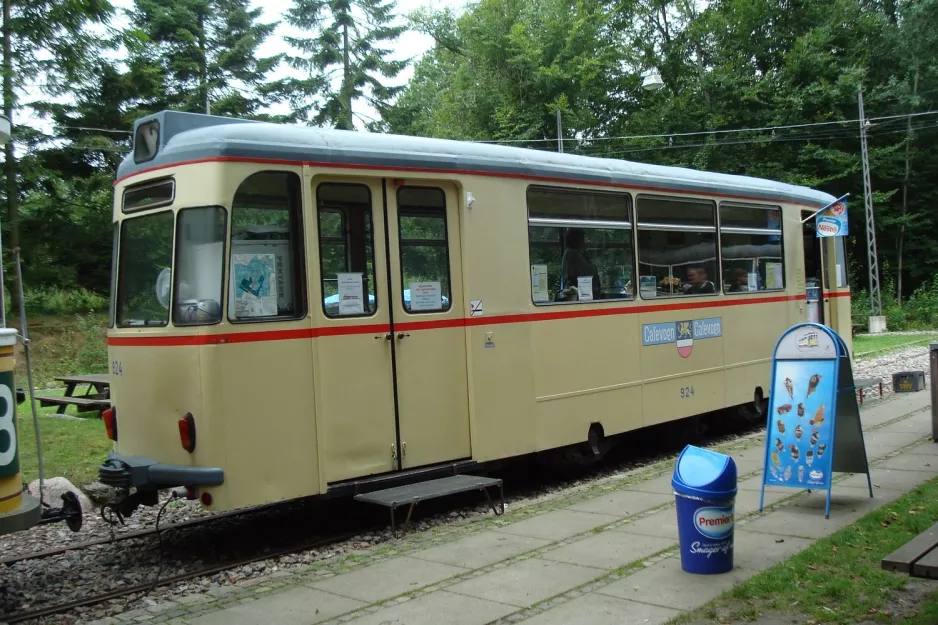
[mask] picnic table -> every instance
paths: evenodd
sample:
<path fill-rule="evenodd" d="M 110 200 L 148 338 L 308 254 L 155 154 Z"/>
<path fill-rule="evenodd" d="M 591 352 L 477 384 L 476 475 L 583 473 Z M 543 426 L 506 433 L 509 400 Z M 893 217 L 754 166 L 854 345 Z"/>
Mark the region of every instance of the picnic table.
<path fill-rule="evenodd" d="M 64 414 L 69 405 L 73 405 L 83 411 L 94 410 L 102 412 L 111 406 L 109 395 L 109 374 L 91 374 L 89 375 L 78 375 L 55 377 L 56 381 L 63 382 L 67 387 L 63 396 L 45 395 L 35 397 L 43 407 L 54 405 L 58 406 L 57 414 Z M 84 395 L 75 395 L 75 391 L 81 385 L 87 385 L 87 390 Z"/>
<path fill-rule="evenodd" d="M 882 569 L 889 571 L 908 574 L 912 577 L 930 579 L 938 579 L 938 523 L 926 530 L 886 557 L 881 562 Z"/>

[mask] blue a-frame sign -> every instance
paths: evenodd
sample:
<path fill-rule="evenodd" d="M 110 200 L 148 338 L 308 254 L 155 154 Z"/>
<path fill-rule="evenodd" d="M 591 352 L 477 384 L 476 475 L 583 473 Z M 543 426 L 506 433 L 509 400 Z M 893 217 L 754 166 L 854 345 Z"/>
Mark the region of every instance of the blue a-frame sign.
<path fill-rule="evenodd" d="M 833 472 L 866 473 L 871 499 L 873 494 L 849 352 L 842 338 L 829 327 L 815 323 L 801 323 L 790 328 L 779 338 L 774 351 L 766 436 L 765 456 L 759 510 L 763 510 L 765 485 L 827 491 L 825 518 L 830 516 L 832 476 Z"/>

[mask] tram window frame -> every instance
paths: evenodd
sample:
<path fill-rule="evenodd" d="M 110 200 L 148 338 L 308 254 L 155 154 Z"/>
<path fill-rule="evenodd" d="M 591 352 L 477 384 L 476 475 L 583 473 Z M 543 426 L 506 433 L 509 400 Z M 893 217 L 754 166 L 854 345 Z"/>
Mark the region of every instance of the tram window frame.
<path fill-rule="evenodd" d="M 123 214 L 131 214 L 147 210 L 151 210 L 165 206 L 171 205 L 175 200 L 176 183 L 174 176 L 167 176 L 149 180 L 136 184 L 125 187 L 122 193 L 121 202 L 121 209 Z M 128 194 L 133 198 L 133 194 L 144 193 L 148 190 L 156 190 L 168 187 L 169 193 L 160 197 L 161 198 L 149 202 L 128 207 Z"/>
<path fill-rule="evenodd" d="M 316 185 L 315 207 L 317 230 L 317 244 L 320 266 L 320 290 L 319 297 L 321 309 L 325 317 L 331 320 L 341 320 L 373 317 L 378 313 L 380 305 L 378 288 L 379 280 L 377 269 L 376 228 L 374 217 L 374 200 L 372 190 L 367 184 L 324 180 Z M 349 218 L 345 207 L 330 205 L 323 209 L 321 190 L 327 187 L 351 187 L 364 189 L 367 194 L 367 207 L 364 211 L 364 215 L 370 227 L 365 230 L 371 236 L 365 243 L 366 256 L 365 261 L 366 270 L 363 274 L 363 298 L 373 295 L 370 290 L 374 291 L 374 307 L 370 310 L 370 300 L 363 301 L 364 313 L 344 315 L 331 313 L 326 305 L 326 282 L 325 259 L 323 255 L 322 232 L 320 215 L 325 212 L 335 212 L 341 215 L 341 230 L 344 236 L 342 242 L 345 248 L 346 269 L 350 262 L 349 256 L 350 246 L 348 236 L 350 231 Z M 370 276 L 366 275 L 370 263 Z M 370 245 L 370 257 L 366 255 Z M 335 236 L 328 239 L 335 241 Z"/>
<path fill-rule="evenodd" d="M 171 318 L 170 309 L 172 302 L 172 294 L 170 290 L 170 307 L 165 308 L 165 320 L 153 322 L 146 320 L 142 323 L 134 324 L 123 321 L 126 306 L 124 300 L 125 291 L 127 284 L 125 279 L 127 256 L 122 254 L 118 260 L 119 268 L 117 283 L 117 299 L 115 311 L 115 327 L 123 328 L 169 327 Z M 170 248 L 168 256 L 168 268 L 170 272 L 170 285 L 172 285 L 174 270 L 173 264 L 175 253 L 175 232 L 176 222 L 173 210 L 167 209 L 139 215 L 122 220 L 120 231 L 121 238 L 119 248 L 123 250 L 127 249 L 126 239 L 129 224 L 133 225 L 134 220 L 144 220 L 161 216 L 168 216 Z"/>
<path fill-rule="evenodd" d="M 644 193 L 637 195 L 635 200 L 637 269 L 639 282 L 639 294 L 642 299 L 648 301 L 659 299 L 680 299 L 721 296 L 722 278 L 718 270 L 721 266 L 718 221 L 718 209 L 716 201 L 706 198 Z M 669 270 L 671 293 L 662 293 L 657 290 L 661 281 L 655 273 L 656 287 L 654 298 L 646 296 L 641 289 L 641 270 L 643 249 L 648 249 L 648 244 L 643 245 L 643 232 L 657 232 L 708 235 L 712 236 L 713 260 L 699 263 L 699 265 L 713 264 L 713 271 L 708 273 L 708 280 L 713 286 L 713 292 L 695 293 L 673 293 L 674 277 L 673 270 Z M 669 215 L 663 219 L 651 209 L 647 220 L 643 214 L 650 206 L 643 208 L 642 203 L 666 202 L 672 204 L 686 204 L 709 208 L 711 219 L 707 220 L 694 218 L 690 215 Z M 708 243 L 705 235 L 702 243 Z"/>
<path fill-rule="evenodd" d="M 418 186 L 414 185 L 399 188 L 396 195 L 397 209 L 398 257 L 401 304 L 402 309 L 409 315 L 434 314 L 445 313 L 452 309 L 452 274 L 448 228 L 449 224 L 447 215 L 446 194 L 442 188 L 430 186 Z M 445 254 L 445 289 L 442 280 L 440 292 L 442 307 L 438 309 L 412 310 L 414 293 L 411 291 L 411 306 L 407 305 L 404 299 L 404 291 L 408 289 L 409 285 L 405 283 L 404 267 L 405 269 L 404 249 L 407 245 L 413 247 L 422 246 L 442 247 Z M 405 217 L 441 217 L 443 237 L 441 241 L 437 239 L 405 239 L 401 219 Z M 434 191 L 439 195 L 440 204 L 436 206 L 413 206 L 402 204 L 401 199 L 402 194 L 411 190 Z"/>
<path fill-rule="evenodd" d="M 763 287 L 767 280 L 768 269 L 767 264 L 758 274 L 759 287 L 755 290 L 733 291 L 727 290 L 730 286 L 730 279 L 723 282 L 723 293 L 730 296 L 749 295 L 785 291 L 787 287 L 784 227 L 784 212 L 780 205 L 764 204 L 733 201 L 722 201 L 719 205 L 720 227 L 720 263 L 721 277 L 728 273 L 724 251 L 724 235 L 753 236 L 779 236 L 779 248 L 782 282 L 782 286 L 769 289 Z M 731 209 L 738 209 L 770 212 L 777 211 L 778 215 L 778 228 L 763 228 L 750 224 L 739 223 L 735 225 L 726 225 L 727 220 L 724 216 L 724 208 Z M 769 223 L 771 216 L 765 221 Z"/>
<path fill-rule="evenodd" d="M 227 270 L 223 296 L 225 300 L 226 313 L 225 317 L 230 324 L 244 324 L 279 323 L 301 320 L 307 317 L 308 311 L 307 268 L 306 264 L 302 185 L 300 175 L 293 170 L 267 169 L 253 172 L 242 179 L 232 197 L 231 207 L 228 213 L 228 241 L 225 259 Z M 293 295 L 293 313 L 251 317 L 236 317 L 234 303 L 230 297 L 232 289 L 231 281 L 234 277 L 231 264 L 235 249 L 233 237 L 235 230 L 237 214 L 239 207 L 236 203 L 241 190 L 248 181 L 255 177 L 263 175 L 279 175 L 283 177 L 289 223 L 290 255 Z M 239 208 L 259 210 L 251 205 Z"/>
<path fill-rule="evenodd" d="M 634 301 L 636 297 L 635 280 L 636 254 L 634 212 L 634 204 L 631 194 L 593 189 L 588 189 L 542 185 L 529 185 L 526 190 L 529 296 L 534 306 L 579 305 L 600 304 L 614 302 Z M 613 264 L 612 267 L 620 267 L 631 279 L 626 278 L 622 288 L 626 289 L 628 282 L 632 282 L 631 295 L 627 290 L 623 296 L 584 300 L 555 300 L 565 289 L 552 290 L 548 272 L 548 300 L 536 300 L 532 271 L 535 248 L 558 246 L 560 251 L 560 285 L 563 284 L 562 259 L 567 247 L 565 243 L 566 233 L 573 228 L 595 232 L 623 231 L 627 234 L 622 244 L 603 246 L 603 251 L 619 246 L 626 251 L 622 264 Z M 548 194 L 560 196 L 578 196 L 582 198 L 601 198 L 622 201 L 621 212 L 612 214 L 622 218 L 580 218 L 575 214 L 552 213 L 537 207 L 532 207 L 532 193 Z M 533 228 L 557 230 L 557 244 L 531 236 Z M 602 270 L 596 266 L 598 280 L 602 289 Z M 584 231 L 584 239 L 588 239 Z"/>
<path fill-rule="evenodd" d="M 119 257 L 120 221 L 113 221 L 113 231 L 112 252 L 109 303 L 109 312 L 108 327 L 113 328 L 116 323 L 118 276 L 119 262 Z"/>
<path fill-rule="evenodd" d="M 188 207 L 178 210 L 176 217 L 176 236 L 173 267 L 172 312 L 172 321 L 174 326 L 183 327 L 219 325 L 224 317 L 223 310 L 225 303 L 225 287 L 227 283 L 225 266 L 228 259 L 228 240 L 229 212 L 221 205 L 209 205 L 208 206 Z M 216 319 L 203 321 L 198 320 L 188 321 L 180 319 L 181 309 L 181 304 L 178 300 L 180 289 L 179 280 L 184 277 L 181 271 L 181 254 L 185 243 L 183 239 L 187 225 L 184 221 L 184 217 L 197 211 L 208 211 L 212 210 L 221 215 L 221 245 L 219 263 L 220 270 L 219 285 L 218 313 Z"/>

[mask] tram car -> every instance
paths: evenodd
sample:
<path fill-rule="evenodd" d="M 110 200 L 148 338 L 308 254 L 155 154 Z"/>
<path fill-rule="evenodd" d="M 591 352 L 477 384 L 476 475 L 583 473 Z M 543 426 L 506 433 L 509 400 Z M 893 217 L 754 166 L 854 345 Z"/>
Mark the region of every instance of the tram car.
<path fill-rule="evenodd" d="M 114 447 L 98 470 L 101 482 L 127 490 L 122 513 L 157 502 L 157 490 L 173 488 L 216 512 L 315 496 L 337 496 L 482 469 L 487 463 L 550 450 L 573 450 L 586 458 L 599 457 L 616 435 L 726 408 L 766 406 L 774 341 L 786 328 L 807 320 L 828 324 L 851 342 L 850 301 L 843 239 L 818 237 L 810 216 L 836 199 L 825 192 L 768 180 L 606 159 L 445 140 L 318 129 L 166 111 L 136 121 L 132 151 L 120 165 L 114 188 L 114 261 L 108 345 L 112 407 L 102 415 Z"/>

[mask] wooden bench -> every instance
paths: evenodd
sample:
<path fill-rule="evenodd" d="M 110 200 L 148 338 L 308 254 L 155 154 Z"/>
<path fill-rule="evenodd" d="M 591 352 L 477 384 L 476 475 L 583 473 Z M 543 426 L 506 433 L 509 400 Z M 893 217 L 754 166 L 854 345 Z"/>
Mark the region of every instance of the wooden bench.
<path fill-rule="evenodd" d="M 881 565 L 884 570 L 899 573 L 905 573 L 917 578 L 938 579 L 938 536 L 938 522 L 936 524 L 881 560 Z"/>
<path fill-rule="evenodd" d="M 72 405 L 84 411 L 98 411 L 99 414 L 111 406 L 109 395 L 109 376 L 104 374 L 65 376 L 54 378 L 58 381 L 65 383 L 66 387 L 64 396 L 47 395 L 35 396 L 42 407 L 58 405 L 57 414 L 64 414 L 68 406 Z M 74 395 L 76 388 L 83 384 L 88 384 L 88 389 L 85 395 Z"/>
<path fill-rule="evenodd" d="M 853 381 L 858 394 L 858 400 L 861 406 L 863 403 L 863 390 L 870 387 L 878 386 L 879 396 L 883 397 L 883 387 L 882 389 L 883 382 L 882 378 L 866 378 Z"/>

